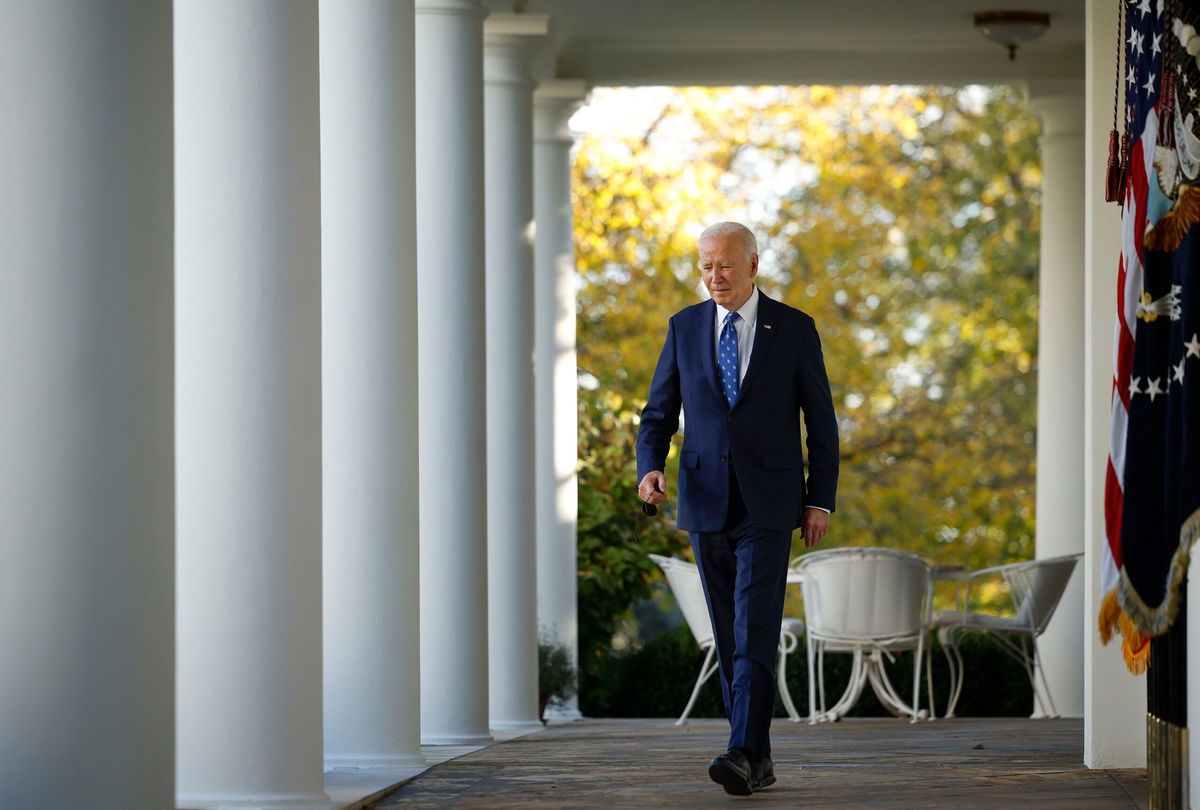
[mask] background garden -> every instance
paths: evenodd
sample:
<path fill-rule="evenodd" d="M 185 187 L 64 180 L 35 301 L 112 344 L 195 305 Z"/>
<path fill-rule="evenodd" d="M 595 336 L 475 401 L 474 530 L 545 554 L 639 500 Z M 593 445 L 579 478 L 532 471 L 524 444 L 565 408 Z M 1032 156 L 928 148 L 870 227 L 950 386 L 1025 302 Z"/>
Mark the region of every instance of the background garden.
<path fill-rule="evenodd" d="M 726 218 L 747 222 L 759 237 L 761 290 L 814 316 L 821 335 L 842 437 L 842 464 L 837 511 L 822 547 L 857 545 L 906 549 L 977 568 L 1033 556 L 1040 167 L 1037 120 L 1014 88 L 966 87 L 604 89 L 573 119 L 578 143 L 573 177 L 578 290 L 580 708 L 588 716 L 662 716 L 682 710 L 701 659 L 648 552 L 691 558 L 686 535 L 673 529 L 670 514 L 648 521 L 637 508 L 634 451 L 638 417 L 670 314 L 705 297 L 696 267 L 695 240 L 703 226 Z M 965 648 L 971 673 L 993 681 L 974 693 L 989 696 L 985 705 L 960 704 L 959 715 L 1029 714 L 1032 699 L 1024 673 L 984 639 Z M 802 647 L 788 669 L 798 707 L 806 711 Z M 719 688 L 714 677 L 693 714 L 719 716 Z M 872 696 L 864 696 L 855 713 L 880 713 Z M 788 615 L 802 615 L 798 592 L 789 596 Z M 674 485 L 678 441 L 668 463 L 669 487 Z"/>

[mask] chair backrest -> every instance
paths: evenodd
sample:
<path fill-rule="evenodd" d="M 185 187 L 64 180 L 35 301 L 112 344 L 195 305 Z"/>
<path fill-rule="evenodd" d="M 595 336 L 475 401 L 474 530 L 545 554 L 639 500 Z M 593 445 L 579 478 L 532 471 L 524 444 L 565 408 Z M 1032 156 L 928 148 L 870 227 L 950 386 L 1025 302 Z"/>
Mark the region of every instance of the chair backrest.
<path fill-rule="evenodd" d="M 662 568 L 682 614 L 698 645 L 703 648 L 713 643 L 713 632 L 697 565 L 678 559 L 649 554 L 650 559 Z"/>
<path fill-rule="evenodd" d="M 1023 625 L 1031 628 L 1035 636 L 1040 636 L 1046 628 L 1069 582 L 1077 562 L 1083 554 L 1073 554 L 1059 557 L 1040 559 L 1005 567 L 1004 576 L 1010 586 L 1017 609 L 1017 621 Z"/>
<path fill-rule="evenodd" d="M 918 555 L 908 552 L 878 548 L 844 548 L 808 554 L 800 560 L 799 567 L 804 576 L 802 584 L 807 624 L 810 634 L 818 638 L 851 642 L 874 642 L 882 646 L 919 637 L 927 623 L 931 591 L 930 565 Z"/>

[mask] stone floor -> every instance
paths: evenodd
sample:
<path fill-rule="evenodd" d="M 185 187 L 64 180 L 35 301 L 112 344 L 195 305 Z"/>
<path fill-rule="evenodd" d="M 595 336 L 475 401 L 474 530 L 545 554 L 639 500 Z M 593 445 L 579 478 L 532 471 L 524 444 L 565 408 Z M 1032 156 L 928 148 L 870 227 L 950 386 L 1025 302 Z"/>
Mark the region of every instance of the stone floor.
<path fill-rule="evenodd" d="M 721 720 L 697 720 L 678 728 L 669 720 L 586 720 L 558 726 L 497 744 L 435 766 L 370 806 L 377 808 L 633 808 L 648 807 L 693 808 L 725 806 L 742 800 L 763 808 L 961 807 L 1146 808 L 1147 786 L 1144 770 L 1096 771 L 1082 767 L 1082 720 L 960 719 L 919 724 L 891 719 L 853 719 L 813 727 L 777 720 L 772 728 L 777 785 L 750 798 L 730 797 L 707 779 L 708 758 L 723 750 L 727 726 Z"/>
<path fill-rule="evenodd" d="M 324 772 L 324 787 L 336 810 L 361 810 L 394 790 L 396 786 L 407 783 L 433 766 L 483 749 L 488 745 L 423 745 L 421 753 L 424 761 L 405 766 L 360 769 L 339 767 Z M 492 734 L 496 742 L 503 742 L 530 732 L 525 731 L 493 730 Z"/>

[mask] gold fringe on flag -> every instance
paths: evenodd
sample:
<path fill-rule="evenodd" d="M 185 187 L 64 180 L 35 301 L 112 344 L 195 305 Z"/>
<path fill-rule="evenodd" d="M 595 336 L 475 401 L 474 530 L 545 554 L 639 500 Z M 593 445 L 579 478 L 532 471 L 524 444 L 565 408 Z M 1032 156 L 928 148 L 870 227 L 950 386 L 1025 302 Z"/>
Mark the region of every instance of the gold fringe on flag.
<path fill-rule="evenodd" d="M 1200 510 L 1197 510 L 1183 522 L 1180 531 L 1179 543 L 1168 568 L 1164 599 L 1156 606 L 1152 607 L 1144 603 L 1123 568 L 1117 589 L 1122 612 L 1139 632 L 1147 636 L 1155 637 L 1166 633 L 1175 619 L 1179 604 L 1178 589 L 1183 587 L 1188 568 L 1193 543 L 1200 537 Z"/>
<path fill-rule="evenodd" d="M 1110 641 L 1114 631 L 1121 616 L 1120 607 L 1117 597 L 1117 591 L 1115 587 L 1107 592 L 1103 598 L 1100 606 L 1098 618 L 1099 632 L 1102 644 L 1107 645 Z"/>
<path fill-rule="evenodd" d="M 1100 634 L 1100 643 L 1107 644 L 1112 640 L 1112 631 L 1116 630 L 1117 620 L 1121 618 L 1121 602 L 1117 602 L 1117 588 L 1112 588 L 1109 593 L 1104 594 L 1104 599 L 1100 600 L 1100 612 L 1099 616 Z"/>
<path fill-rule="evenodd" d="M 1116 628 L 1122 635 L 1122 651 L 1129 671 L 1140 675 L 1149 665 L 1149 638 L 1166 633 L 1173 623 L 1179 608 L 1179 589 L 1186 586 L 1184 582 L 1189 565 L 1192 547 L 1200 538 L 1200 509 L 1184 520 L 1180 530 L 1180 541 L 1169 567 L 1164 598 L 1160 604 L 1153 607 L 1146 605 L 1122 569 L 1118 585 L 1107 593 L 1102 600 L 1098 616 L 1099 632 L 1103 643 L 1107 644 Z"/>
<path fill-rule="evenodd" d="M 1126 615 L 1121 611 L 1117 588 L 1113 588 L 1106 594 L 1101 603 L 1098 619 L 1100 637 L 1103 644 L 1107 645 L 1112 638 L 1115 630 L 1121 633 L 1122 639 L 1122 655 L 1130 672 L 1136 675 L 1143 674 L 1149 666 L 1150 645 L 1149 638 L 1140 633 Z"/>
<path fill-rule="evenodd" d="M 1122 634 L 1122 655 L 1128 670 L 1135 675 L 1145 674 L 1150 664 L 1151 639 L 1140 634 L 1125 615 L 1121 613 L 1120 620 L 1120 627 Z"/>

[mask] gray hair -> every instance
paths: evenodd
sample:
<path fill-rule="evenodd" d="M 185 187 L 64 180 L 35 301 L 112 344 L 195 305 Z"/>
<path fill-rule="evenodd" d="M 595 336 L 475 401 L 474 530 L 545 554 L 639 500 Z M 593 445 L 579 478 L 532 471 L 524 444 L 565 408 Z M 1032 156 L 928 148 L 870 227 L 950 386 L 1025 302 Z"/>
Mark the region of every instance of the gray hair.
<path fill-rule="evenodd" d="M 707 227 L 700 235 L 698 243 L 709 239 L 736 236 L 741 239 L 747 260 L 758 252 L 756 239 L 752 231 L 740 223 L 729 221 L 725 221 Z"/>

